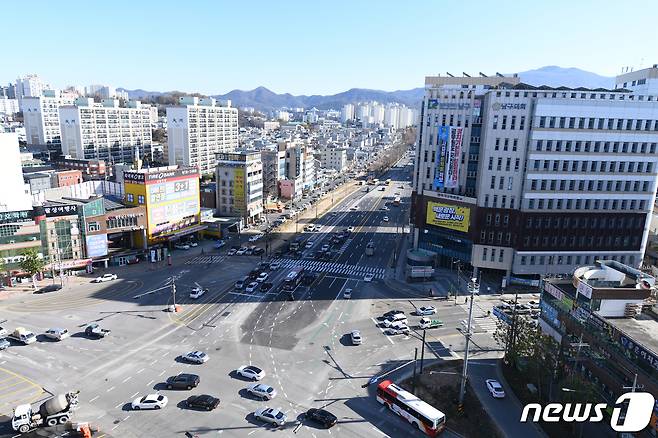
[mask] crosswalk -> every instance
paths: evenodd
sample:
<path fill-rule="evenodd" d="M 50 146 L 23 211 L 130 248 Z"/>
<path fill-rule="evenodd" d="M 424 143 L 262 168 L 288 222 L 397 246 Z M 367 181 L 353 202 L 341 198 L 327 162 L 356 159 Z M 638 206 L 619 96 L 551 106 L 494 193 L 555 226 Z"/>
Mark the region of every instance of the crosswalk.
<path fill-rule="evenodd" d="M 290 268 L 298 266 L 301 266 L 312 271 L 329 273 L 334 274 L 339 274 L 352 277 L 362 277 L 367 274 L 372 274 L 377 279 L 383 279 L 387 269 L 367 266 L 362 266 L 339 263 L 328 262 L 312 260 L 274 259 L 273 261 L 281 262 L 281 266 L 285 268 Z"/>
<path fill-rule="evenodd" d="M 211 264 L 220 263 L 227 258 L 225 256 L 213 255 L 206 255 L 202 256 L 198 256 L 193 258 L 186 261 L 185 264 L 190 265 L 207 264 Z"/>
<path fill-rule="evenodd" d="M 475 303 L 473 311 L 473 321 L 471 321 L 475 324 L 474 333 L 494 333 L 496 329 L 497 325 L 497 318 L 492 314 L 486 316 L 486 310 Z M 469 304 L 460 303 L 459 306 L 468 316 L 469 308 Z"/>

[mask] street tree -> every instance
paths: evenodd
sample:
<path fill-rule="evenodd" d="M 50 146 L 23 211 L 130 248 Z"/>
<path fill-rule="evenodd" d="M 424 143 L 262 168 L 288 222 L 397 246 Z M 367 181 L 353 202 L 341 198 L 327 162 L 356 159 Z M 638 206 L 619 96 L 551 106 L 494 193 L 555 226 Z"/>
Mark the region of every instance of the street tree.
<path fill-rule="evenodd" d="M 45 266 L 45 261 L 40 257 L 36 250 L 32 248 L 25 251 L 23 254 L 24 259 L 19 264 L 22 270 L 29 274 L 33 281 L 33 286 L 36 290 L 36 275 L 42 272 Z"/>

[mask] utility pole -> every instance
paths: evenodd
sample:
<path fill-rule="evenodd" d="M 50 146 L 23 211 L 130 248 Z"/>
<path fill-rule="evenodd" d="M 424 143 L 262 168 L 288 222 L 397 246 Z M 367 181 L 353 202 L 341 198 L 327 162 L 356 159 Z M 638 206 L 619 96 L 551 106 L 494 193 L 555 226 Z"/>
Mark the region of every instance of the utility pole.
<path fill-rule="evenodd" d="M 172 296 L 173 300 L 174 312 L 176 311 L 176 292 L 175 279 L 173 276 L 171 279 L 171 286 Z"/>
<path fill-rule="evenodd" d="M 458 409 L 461 413 L 463 409 L 463 403 L 464 399 L 466 382 L 467 378 L 468 360 L 470 341 L 471 336 L 472 316 L 474 299 L 475 295 L 479 289 L 479 283 L 477 278 L 472 278 L 469 287 L 471 293 L 470 297 L 469 314 L 467 328 L 465 350 L 463 367 L 460 386 Z"/>
<path fill-rule="evenodd" d="M 509 363 L 508 353 L 510 353 L 511 347 L 515 342 L 515 334 L 517 318 L 518 291 L 516 291 L 515 295 L 512 322 L 509 332 L 508 340 L 506 345 L 505 358 Z"/>
<path fill-rule="evenodd" d="M 422 376 L 423 370 L 424 355 L 425 349 L 425 344 L 426 334 L 426 330 L 423 330 L 422 344 L 421 349 L 420 369 L 420 373 Z"/>
<path fill-rule="evenodd" d="M 418 353 L 418 349 L 416 346 L 415 350 L 414 359 L 414 365 L 412 383 L 412 393 L 415 393 L 416 385 L 416 370 Z"/>

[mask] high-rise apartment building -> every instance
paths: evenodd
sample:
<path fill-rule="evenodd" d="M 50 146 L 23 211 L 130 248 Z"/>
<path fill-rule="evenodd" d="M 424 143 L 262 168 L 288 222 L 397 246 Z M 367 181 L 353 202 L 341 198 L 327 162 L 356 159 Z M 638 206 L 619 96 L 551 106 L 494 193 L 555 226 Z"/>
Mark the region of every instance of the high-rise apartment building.
<path fill-rule="evenodd" d="M 26 133 L 27 145 L 51 145 L 57 149 L 61 146 L 61 135 L 59 113 L 60 106 L 69 105 L 73 104 L 73 99 L 68 97 L 61 97 L 57 91 L 53 90 L 44 90 L 40 96 L 23 96 L 21 109 L 22 108 Z"/>
<path fill-rule="evenodd" d="M 150 121 L 150 106 L 144 105 L 137 101 L 128 102 L 128 107 L 120 107 L 117 99 L 103 99 L 101 103 L 96 103 L 90 98 L 77 98 L 73 105 L 60 107 L 60 124 L 62 135 L 62 150 L 64 155 L 69 155 L 73 158 L 84 159 L 104 160 L 111 163 L 129 163 L 133 161 L 138 152 L 140 157 L 145 157 L 150 161 L 152 137 Z"/>
<path fill-rule="evenodd" d="M 14 90 L 15 96 L 19 103 L 19 108 L 23 111 L 23 99 L 26 97 L 40 97 L 45 90 L 51 89 L 50 85 L 46 84 L 37 74 L 30 74 L 23 77 L 17 78 Z"/>
<path fill-rule="evenodd" d="M 217 214 L 225 216 L 239 216 L 248 224 L 254 223 L 263 212 L 263 169 L 260 151 L 242 151 L 230 153 L 217 153 L 216 164 L 216 178 Z"/>
<path fill-rule="evenodd" d="M 341 121 L 344 123 L 355 119 L 355 106 L 352 104 L 345 104 L 342 109 L 341 114 Z"/>
<path fill-rule="evenodd" d="M 170 165 L 181 165 L 197 167 L 201 173 L 215 172 L 216 158 L 216 153 L 234 151 L 238 146 L 238 109 L 231 107 L 229 101 L 227 106 L 218 106 L 213 98 L 181 97 L 177 106 L 167 108 L 168 160 Z"/>
<path fill-rule="evenodd" d="M 658 178 L 658 104 L 656 97 L 618 91 L 536 87 L 518 83 L 518 78 L 458 78 L 428 77 L 423 102 L 413 183 L 412 219 L 415 225 L 414 244 L 432 255 L 435 262 L 448 265 L 456 259 L 469 263 L 477 270 L 486 269 L 512 274 L 564 274 L 577 267 L 603 257 L 638 267 L 644 252 Z"/>

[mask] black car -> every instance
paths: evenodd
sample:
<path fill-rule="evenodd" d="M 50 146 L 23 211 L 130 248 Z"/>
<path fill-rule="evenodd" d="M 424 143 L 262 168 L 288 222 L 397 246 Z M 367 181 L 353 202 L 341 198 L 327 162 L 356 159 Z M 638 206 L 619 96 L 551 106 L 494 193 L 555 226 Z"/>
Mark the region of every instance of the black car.
<path fill-rule="evenodd" d="M 252 255 L 260 255 L 264 253 L 264 249 L 262 248 L 256 247 L 258 248 L 254 248 L 252 253 L 254 254 Z"/>
<path fill-rule="evenodd" d="M 184 373 L 168 378 L 166 384 L 167 389 L 185 389 L 189 390 L 193 388 L 193 387 L 197 387 L 200 382 L 199 376 L 194 374 L 186 374 Z"/>
<path fill-rule="evenodd" d="M 265 282 L 261 284 L 260 289 L 261 291 L 265 292 L 269 290 L 273 287 L 273 283 L 269 282 Z"/>
<path fill-rule="evenodd" d="M 303 275 L 302 279 L 302 283 L 307 286 L 311 285 L 315 280 L 317 278 L 317 274 L 314 272 L 307 272 Z"/>
<path fill-rule="evenodd" d="M 385 313 L 384 313 L 380 319 L 386 319 L 397 314 L 401 313 L 405 313 L 404 311 L 400 310 L 391 310 Z"/>
<path fill-rule="evenodd" d="M 320 424 L 326 428 L 330 428 L 337 423 L 337 417 L 331 413 L 323 409 L 319 409 L 311 408 L 305 413 L 305 417 L 310 420 L 314 421 Z"/>
<path fill-rule="evenodd" d="M 52 284 L 43 287 L 34 292 L 35 294 L 39 294 L 53 292 L 58 291 L 62 289 L 62 286 L 58 284 Z"/>
<path fill-rule="evenodd" d="M 214 397 L 210 395 L 205 394 L 203 395 L 190 396 L 186 401 L 187 407 L 191 408 L 195 408 L 204 409 L 208 411 L 212 410 L 218 407 L 220 402 L 219 398 Z"/>
<path fill-rule="evenodd" d="M 255 279 L 260 275 L 261 271 L 261 270 L 257 268 L 253 270 L 252 270 L 249 275 L 249 278 L 253 280 L 254 279 Z"/>

